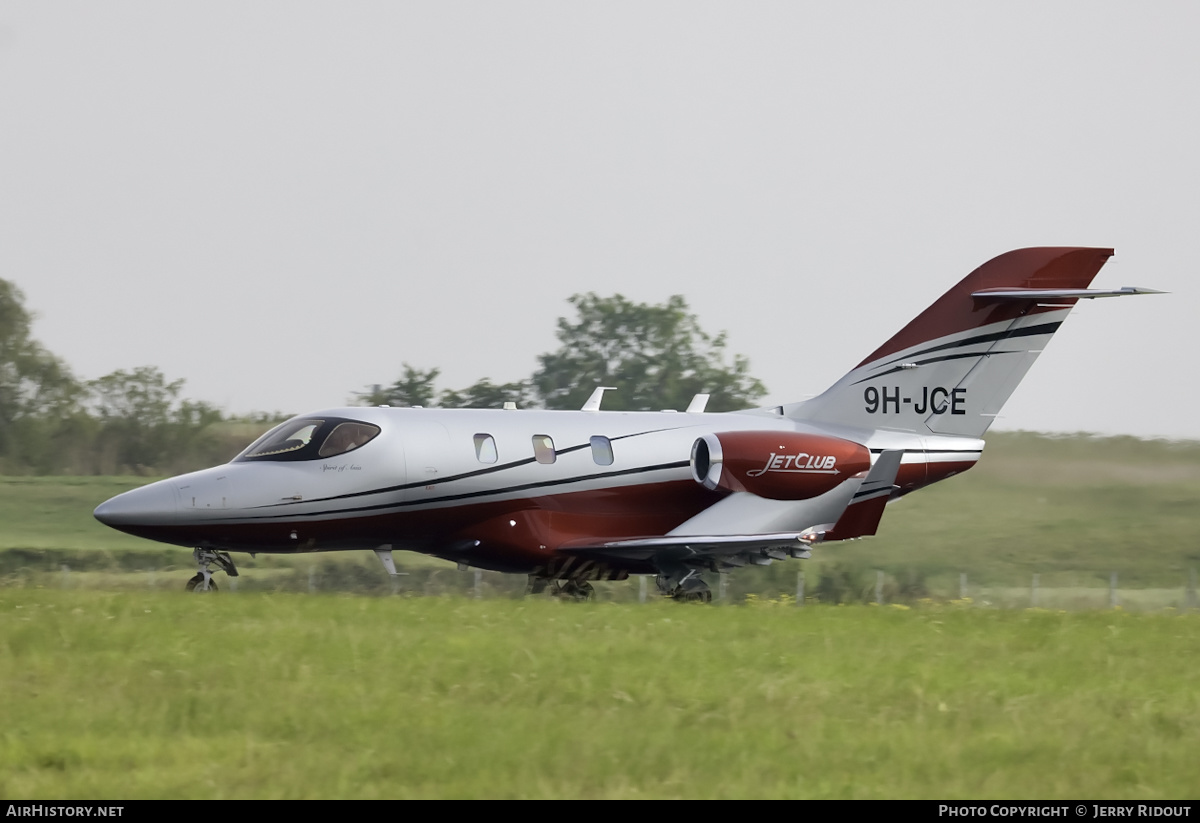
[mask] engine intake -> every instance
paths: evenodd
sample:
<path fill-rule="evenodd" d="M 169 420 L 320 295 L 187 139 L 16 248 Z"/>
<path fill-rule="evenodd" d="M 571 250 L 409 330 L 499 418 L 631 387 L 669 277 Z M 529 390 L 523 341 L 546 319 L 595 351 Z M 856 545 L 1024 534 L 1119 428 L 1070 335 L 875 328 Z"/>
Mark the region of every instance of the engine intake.
<path fill-rule="evenodd" d="M 871 469 L 870 451 L 863 445 L 839 438 L 791 432 L 741 431 L 703 435 L 694 442 L 690 462 L 693 478 L 707 488 L 751 493 L 761 497 L 778 500 L 803 500 L 825 493 L 853 476 Z"/>

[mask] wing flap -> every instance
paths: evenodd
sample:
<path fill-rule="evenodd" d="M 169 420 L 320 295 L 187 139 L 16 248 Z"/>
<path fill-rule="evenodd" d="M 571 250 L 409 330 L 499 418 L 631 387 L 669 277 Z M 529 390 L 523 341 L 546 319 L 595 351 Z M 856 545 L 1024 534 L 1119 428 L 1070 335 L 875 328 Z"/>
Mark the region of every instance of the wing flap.
<path fill-rule="evenodd" d="M 800 532 L 740 535 L 703 535 L 647 537 L 598 542 L 576 541 L 559 547 L 559 553 L 596 557 L 602 556 L 620 560 L 653 560 L 657 558 L 680 560 L 711 558 L 725 562 L 738 555 L 749 555 L 746 562 L 754 562 L 753 557 L 784 559 L 788 557 L 808 557 L 810 544 L 816 537 L 818 530 L 811 529 Z M 735 562 L 730 565 L 745 565 Z"/>

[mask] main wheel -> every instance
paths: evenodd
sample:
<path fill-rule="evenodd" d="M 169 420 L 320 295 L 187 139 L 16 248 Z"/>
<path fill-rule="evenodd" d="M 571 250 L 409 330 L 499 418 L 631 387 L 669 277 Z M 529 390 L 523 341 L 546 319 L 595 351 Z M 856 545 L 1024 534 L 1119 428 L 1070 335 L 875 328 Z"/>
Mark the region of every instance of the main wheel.
<path fill-rule="evenodd" d="M 577 581 L 573 595 L 575 600 L 581 602 L 587 601 L 593 599 L 595 595 L 595 591 L 590 582 L 584 581 Z"/>
<path fill-rule="evenodd" d="M 187 592 L 203 592 L 207 590 L 197 587 L 202 586 L 204 579 L 204 574 L 198 573 L 187 582 L 186 587 Z M 218 588 L 214 579 L 210 578 L 207 591 L 217 592 Z"/>
<path fill-rule="evenodd" d="M 590 583 L 586 581 L 567 580 L 567 581 L 556 581 L 552 588 L 552 595 L 559 599 L 577 602 L 584 602 L 594 597 L 594 589 Z"/>

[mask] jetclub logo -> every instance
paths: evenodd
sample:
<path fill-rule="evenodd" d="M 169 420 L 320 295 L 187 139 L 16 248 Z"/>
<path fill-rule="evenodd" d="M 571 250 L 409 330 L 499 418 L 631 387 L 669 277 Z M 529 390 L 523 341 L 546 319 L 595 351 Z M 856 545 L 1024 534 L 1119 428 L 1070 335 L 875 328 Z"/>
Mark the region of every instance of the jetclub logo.
<path fill-rule="evenodd" d="M 769 472 L 780 473 L 819 474 L 832 475 L 841 473 L 836 467 L 836 457 L 832 455 L 813 455 L 803 452 L 793 455 L 772 452 L 761 469 L 747 471 L 747 477 L 759 477 Z"/>

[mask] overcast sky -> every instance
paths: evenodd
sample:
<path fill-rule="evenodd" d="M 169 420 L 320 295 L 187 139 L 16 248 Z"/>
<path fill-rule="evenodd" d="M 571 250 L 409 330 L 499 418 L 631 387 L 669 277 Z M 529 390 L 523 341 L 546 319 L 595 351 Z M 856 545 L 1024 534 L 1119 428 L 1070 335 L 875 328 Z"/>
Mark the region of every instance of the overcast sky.
<path fill-rule="evenodd" d="M 302 411 L 342 404 L 369 384 L 392 382 L 404 363 L 443 370 L 442 388 L 522 379 L 555 344 L 554 325 L 573 293 L 592 291 L 656 303 L 682 293 L 709 332 L 724 331 L 770 390 L 764 406 L 819 393 L 973 268 L 1008 249 L 1040 244 L 1116 247 L 1094 285 L 1159 287 L 1173 294 L 1080 304 L 1005 408 L 996 428 L 1200 438 L 1200 389 L 1190 361 L 1200 339 L 1195 249 L 1200 227 L 1200 4 L 1193 2 L 561 2 L 2 2 L 0 6 L 0 276 L 19 284 L 37 318 L 34 335 L 85 379 L 149 363 L 186 382 L 185 393 L 233 412 Z"/>

